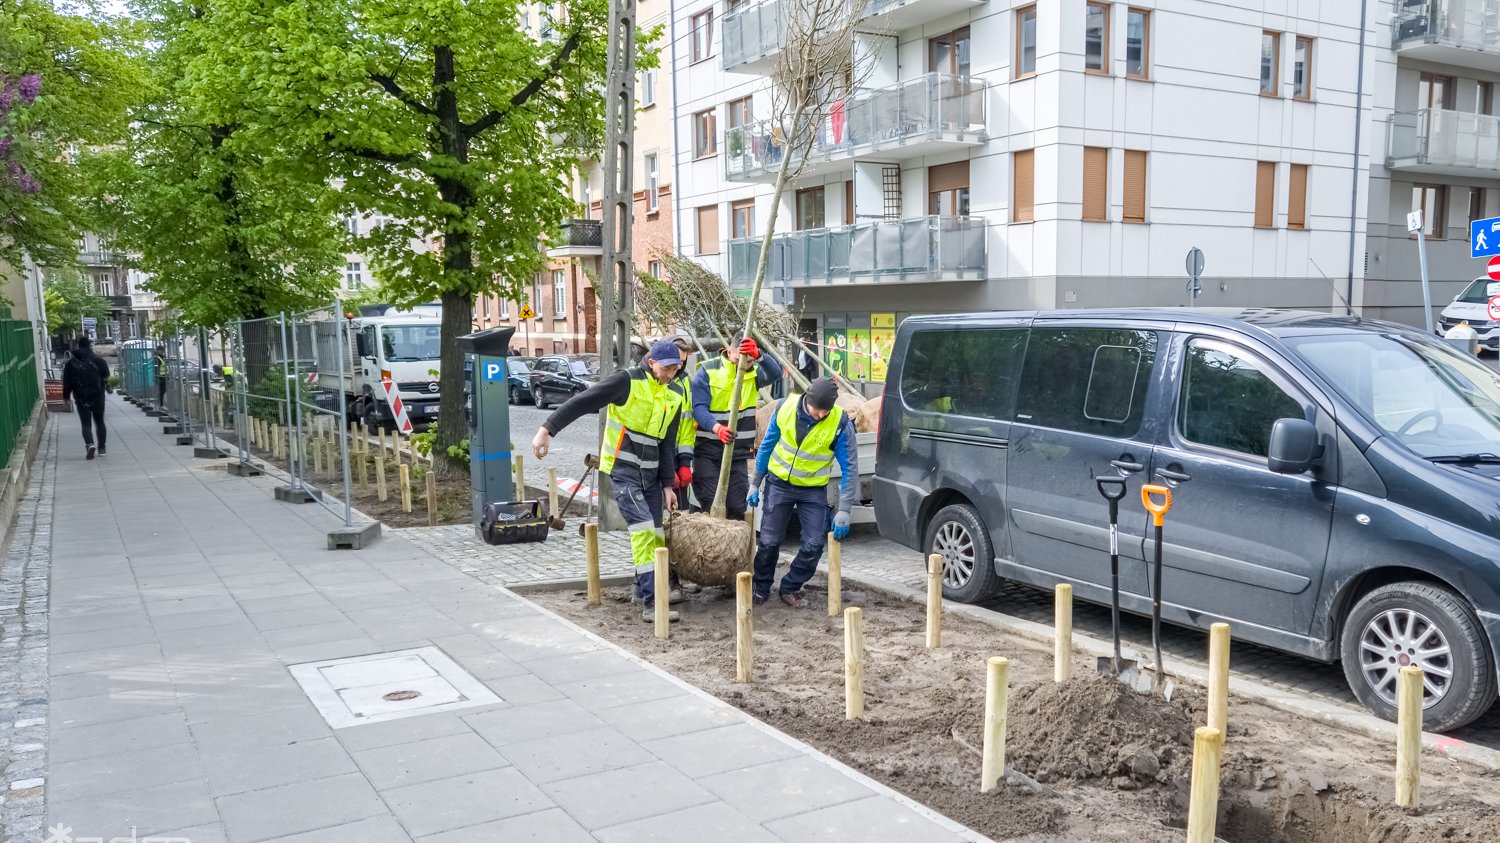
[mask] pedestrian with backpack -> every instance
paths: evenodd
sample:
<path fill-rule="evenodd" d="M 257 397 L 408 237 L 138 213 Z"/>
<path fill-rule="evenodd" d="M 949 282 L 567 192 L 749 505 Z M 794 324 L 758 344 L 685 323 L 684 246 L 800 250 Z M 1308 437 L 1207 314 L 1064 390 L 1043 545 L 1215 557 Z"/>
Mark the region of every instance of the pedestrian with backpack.
<path fill-rule="evenodd" d="M 79 414 L 86 451 L 86 459 L 90 460 L 106 454 L 106 429 L 104 421 L 105 399 L 110 373 L 107 362 L 93 353 L 91 340 L 86 336 L 79 338 L 70 359 L 64 367 L 62 382 L 64 400 L 73 400 Z"/>

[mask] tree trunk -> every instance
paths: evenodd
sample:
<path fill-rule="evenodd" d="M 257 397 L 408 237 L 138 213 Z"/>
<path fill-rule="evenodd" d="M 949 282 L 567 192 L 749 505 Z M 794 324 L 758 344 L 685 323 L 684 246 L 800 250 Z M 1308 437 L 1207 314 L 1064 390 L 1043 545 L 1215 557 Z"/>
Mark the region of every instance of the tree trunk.
<path fill-rule="evenodd" d="M 448 447 L 459 444 L 465 437 L 467 426 L 464 414 L 463 377 L 464 354 L 455 339 L 473 331 L 474 264 L 468 222 L 474 211 L 475 199 L 468 185 L 458 178 L 436 177 L 435 182 L 442 200 L 458 210 L 449 218 L 443 234 L 443 270 L 446 277 L 441 302 L 439 385 L 440 399 L 436 436 L 432 447 L 433 469 L 440 479 L 467 471 L 467 464 L 447 457 Z M 468 162 L 468 139 L 465 134 L 453 85 L 456 72 L 452 48 L 438 45 L 434 48 L 433 107 L 436 117 L 437 152 L 455 161 L 461 170 Z"/>

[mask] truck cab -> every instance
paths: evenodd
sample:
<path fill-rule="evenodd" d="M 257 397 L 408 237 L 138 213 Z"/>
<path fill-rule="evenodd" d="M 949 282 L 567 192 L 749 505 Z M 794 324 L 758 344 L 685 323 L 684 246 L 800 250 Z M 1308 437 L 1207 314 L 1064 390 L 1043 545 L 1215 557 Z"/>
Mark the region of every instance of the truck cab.
<path fill-rule="evenodd" d="M 345 387 L 350 414 L 370 425 L 395 423 L 395 415 L 382 387 L 382 380 L 390 380 L 395 393 L 399 395 L 414 427 L 428 426 L 437 416 L 439 401 L 439 360 L 441 352 L 441 318 L 433 314 L 396 314 L 356 318 L 350 324 L 354 347 L 352 375 Z"/>

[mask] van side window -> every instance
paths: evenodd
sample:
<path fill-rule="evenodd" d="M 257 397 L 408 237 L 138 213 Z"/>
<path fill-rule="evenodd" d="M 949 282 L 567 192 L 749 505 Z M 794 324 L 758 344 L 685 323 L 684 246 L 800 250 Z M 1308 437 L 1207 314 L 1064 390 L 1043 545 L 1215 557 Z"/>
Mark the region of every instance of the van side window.
<path fill-rule="evenodd" d="M 912 410 L 1009 421 L 1013 413 L 1016 388 L 1026 343 L 1027 328 L 932 329 L 915 333 L 911 338 L 901 376 L 901 395 L 906 405 Z"/>
<path fill-rule="evenodd" d="M 1033 328 L 1026 354 L 1015 419 L 1020 422 L 1069 431 L 1116 437 L 1130 437 L 1138 431 L 1144 414 L 1145 398 L 1158 348 L 1158 334 L 1154 331 L 1072 327 L 1068 328 Z"/>
<path fill-rule="evenodd" d="M 1269 377 L 1257 361 L 1222 344 L 1195 339 L 1188 344 L 1178 409 L 1178 432 L 1186 441 L 1259 457 L 1267 456 L 1271 427 L 1279 418 L 1305 418 L 1303 403 L 1288 394 Z"/>

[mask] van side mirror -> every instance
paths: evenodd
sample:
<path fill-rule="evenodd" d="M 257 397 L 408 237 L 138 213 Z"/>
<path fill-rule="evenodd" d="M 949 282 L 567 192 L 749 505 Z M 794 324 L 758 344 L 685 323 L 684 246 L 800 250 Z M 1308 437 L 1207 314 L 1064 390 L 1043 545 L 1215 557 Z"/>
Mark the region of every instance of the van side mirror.
<path fill-rule="evenodd" d="M 1267 463 L 1269 470 L 1282 474 L 1299 474 L 1309 471 L 1317 454 L 1318 436 L 1313 424 L 1301 418 L 1281 418 L 1273 423 L 1269 439 Z"/>
<path fill-rule="evenodd" d="M 365 336 L 363 332 L 355 333 L 356 347 L 356 352 L 359 357 L 371 357 L 372 355 L 368 347 Z"/>

